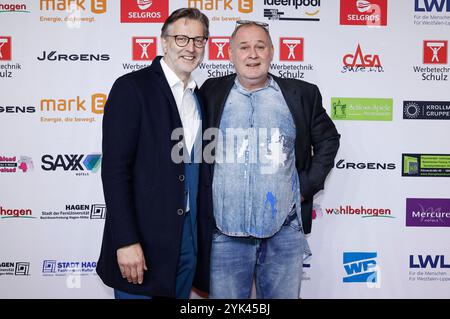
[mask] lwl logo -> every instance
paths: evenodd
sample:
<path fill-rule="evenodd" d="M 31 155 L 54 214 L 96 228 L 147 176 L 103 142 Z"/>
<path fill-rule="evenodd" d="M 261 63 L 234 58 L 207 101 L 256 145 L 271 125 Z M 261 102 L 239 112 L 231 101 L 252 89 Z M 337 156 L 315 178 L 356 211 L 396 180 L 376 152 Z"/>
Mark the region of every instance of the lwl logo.
<path fill-rule="evenodd" d="M 365 283 L 367 282 L 376 283 L 378 279 L 377 262 L 376 263 L 377 253 L 375 252 L 343 252 L 343 264 L 346 275 L 343 279 L 343 282 L 356 282 Z"/>

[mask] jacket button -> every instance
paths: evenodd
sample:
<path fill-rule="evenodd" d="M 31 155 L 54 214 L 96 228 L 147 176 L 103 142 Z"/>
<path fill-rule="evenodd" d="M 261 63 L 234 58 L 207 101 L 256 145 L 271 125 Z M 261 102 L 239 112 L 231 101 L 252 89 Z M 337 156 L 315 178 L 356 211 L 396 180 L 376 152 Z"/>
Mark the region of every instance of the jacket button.
<path fill-rule="evenodd" d="M 178 208 L 177 213 L 179 216 L 183 215 L 184 212 L 183 209 L 179 209 Z"/>
<path fill-rule="evenodd" d="M 184 145 L 183 142 L 179 142 L 178 145 L 179 148 L 182 149 Z"/>
<path fill-rule="evenodd" d="M 185 179 L 185 176 L 183 175 L 179 175 L 179 179 L 182 183 Z"/>

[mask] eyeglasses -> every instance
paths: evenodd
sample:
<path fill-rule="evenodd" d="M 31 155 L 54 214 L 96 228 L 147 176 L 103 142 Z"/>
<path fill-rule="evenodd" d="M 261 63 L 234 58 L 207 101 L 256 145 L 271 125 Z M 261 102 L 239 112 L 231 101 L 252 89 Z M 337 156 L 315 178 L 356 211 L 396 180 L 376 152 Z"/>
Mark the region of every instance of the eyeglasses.
<path fill-rule="evenodd" d="M 175 42 L 179 47 L 183 47 L 187 46 L 190 40 L 193 40 L 194 46 L 198 48 L 203 48 L 206 44 L 208 38 L 203 36 L 194 37 L 190 37 L 183 35 L 167 35 L 167 36 L 175 38 Z"/>
<path fill-rule="evenodd" d="M 269 28 L 269 24 L 264 22 L 255 21 L 249 20 L 240 20 L 236 21 L 236 28 L 243 25 L 252 24 L 260 26 L 268 30 Z"/>

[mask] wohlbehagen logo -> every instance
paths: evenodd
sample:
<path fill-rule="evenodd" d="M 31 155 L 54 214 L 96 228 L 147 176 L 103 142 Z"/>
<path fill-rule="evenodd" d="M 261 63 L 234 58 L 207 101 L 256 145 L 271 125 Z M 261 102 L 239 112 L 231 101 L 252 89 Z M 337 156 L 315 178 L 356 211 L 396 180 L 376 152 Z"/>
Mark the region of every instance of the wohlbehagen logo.
<path fill-rule="evenodd" d="M 408 153 L 406 154 L 402 154 L 402 176 L 409 177 L 450 177 L 450 154 L 416 154 Z"/>
<path fill-rule="evenodd" d="M 403 101 L 403 119 L 432 120 L 450 120 L 450 101 Z"/>
<path fill-rule="evenodd" d="M 341 206 L 338 208 L 326 208 L 325 211 L 326 215 L 339 216 L 359 216 L 363 218 L 396 218 L 392 213 L 391 209 L 387 208 L 370 208 L 362 206 L 354 207 L 350 205 Z"/>
<path fill-rule="evenodd" d="M 331 116 L 333 120 L 351 120 L 374 121 L 392 121 L 393 117 L 393 98 L 357 98 L 335 97 L 331 97 Z"/>
<path fill-rule="evenodd" d="M 320 11 L 320 0 L 294 0 L 290 1 L 270 0 L 264 0 L 264 17 L 270 20 L 293 21 L 320 21 L 319 15 Z"/>
<path fill-rule="evenodd" d="M 3 13 L 30 13 L 30 11 L 29 11 L 26 3 L 18 3 L 14 4 L 8 3 L 0 3 L 0 14 Z"/>
<path fill-rule="evenodd" d="M 26 208 L 28 209 L 18 208 L 20 209 L 14 208 L 6 208 L 2 206 L 0 206 L 0 219 L 34 219 L 33 213 L 31 209 Z"/>
<path fill-rule="evenodd" d="M 450 227 L 450 199 L 435 198 L 406 198 L 406 226 L 415 227 Z"/>

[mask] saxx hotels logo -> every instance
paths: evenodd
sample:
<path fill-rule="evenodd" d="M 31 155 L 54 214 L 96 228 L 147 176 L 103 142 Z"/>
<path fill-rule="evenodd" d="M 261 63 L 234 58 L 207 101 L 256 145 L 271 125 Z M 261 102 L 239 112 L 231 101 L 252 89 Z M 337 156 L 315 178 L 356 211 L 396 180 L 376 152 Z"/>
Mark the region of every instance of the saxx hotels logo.
<path fill-rule="evenodd" d="M 370 284 L 379 283 L 379 268 L 377 264 L 377 252 L 343 252 L 343 265 L 345 273 L 343 280 L 344 283 L 372 283 Z"/>
<path fill-rule="evenodd" d="M 253 0 L 187 0 L 187 6 L 191 8 L 196 8 L 200 10 L 211 11 L 224 11 L 222 12 L 231 11 L 237 11 L 245 14 L 253 12 Z"/>
<path fill-rule="evenodd" d="M 357 98 L 335 97 L 331 97 L 331 117 L 335 120 L 352 120 L 375 121 L 392 121 L 393 117 L 393 98 Z"/>

